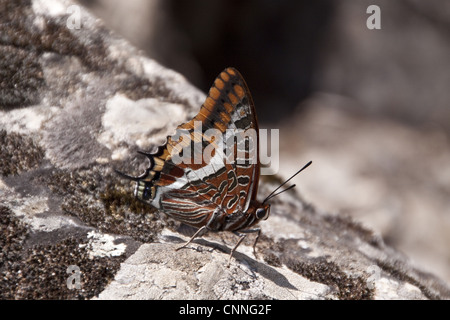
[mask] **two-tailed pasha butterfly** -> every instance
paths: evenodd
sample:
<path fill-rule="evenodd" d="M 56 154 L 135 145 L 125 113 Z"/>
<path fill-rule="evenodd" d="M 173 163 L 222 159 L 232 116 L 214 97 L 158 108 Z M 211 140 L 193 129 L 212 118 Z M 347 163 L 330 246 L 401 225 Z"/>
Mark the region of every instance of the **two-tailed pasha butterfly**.
<path fill-rule="evenodd" d="M 188 241 L 176 250 L 186 247 L 193 239 L 210 231 L 230 231 L 239 236 L 239 240 L 231 251 L 230 260 L 235 250 L 249 233 L 257 233 L 253 248 L 254 253 L 261 229 L 253 227 L 261 220 L 266 220 L 270 212 L 270 205 L 266 201 L 279 194 L 294 187 L 295 185 L 276 193 L 283 186 L 312 162 L 307 164 L 277 188 L 262 202 L 257 201 L 257 194 L 260 172 L 258 123 L 252 97 L 242 76 L 235 68 L 226 68 L 215 80 L 204 103 L 199 112 L 192 120 L 177 127 L 174 135 L 167 137 L 166 143 L 158 147 L 154 153 L 140 152 L 149 158 L 150 165 L 141 176 L 134 177 L 118 172 L 121 176 L 136 181 L 135 196 L 140 200 L 162 211 L 170 217 L 198 229 Z M 192 150 L 203 152 L 209 148 L 208 157 L 198 158 L 198 152 L 186 152 Z M 247 131 L 257 133 L 247 135 Z M 183 156 L 185 161 L 179 161 Z"/>

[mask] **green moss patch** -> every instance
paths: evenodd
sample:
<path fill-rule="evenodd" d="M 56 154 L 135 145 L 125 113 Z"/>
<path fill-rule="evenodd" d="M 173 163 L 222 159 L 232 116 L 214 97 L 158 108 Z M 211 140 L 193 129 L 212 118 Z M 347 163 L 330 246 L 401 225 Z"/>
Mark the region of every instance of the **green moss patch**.
<path fill-rule="evenodd" d="M 72 173 L 56 170 L 45 178 L 45 182 L 54 193 L 61 195 L 63 199 L 61 207 L 64 212 L 77 217 L 85 223 L 103 232 L 131 236 L 135 241 L 146 242 L 152 242 L 161 231 L 163 227 L 163 223 L 155 209 L 135 199 L 131 185 L 122 183 L 121 179 L 115 174 L 110 172 L 105 168 L 99 166 L 88 170 L 80 170 Z"/>
<path fill-rule="evenodd" d="M 343 272 L 338 265 L 323 258 L 317 258 L 305 261 L 288 261 L 286 264 L 290 269 L 299 274 L 312 281 L 321 283 L 327 285 L 336 289 L 338 298 L 346 300 L 360 300 L 373 299 L 374 289 L 369 287 L 365 278 L 360 276 L 352 277 Z"/>

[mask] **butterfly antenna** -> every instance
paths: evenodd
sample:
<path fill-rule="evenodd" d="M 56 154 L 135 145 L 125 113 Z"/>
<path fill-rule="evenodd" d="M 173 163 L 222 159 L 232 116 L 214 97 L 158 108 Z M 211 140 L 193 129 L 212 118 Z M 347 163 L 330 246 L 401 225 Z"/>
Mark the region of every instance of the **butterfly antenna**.
<path fill-rule="evenodd" d="M 285 181 L 268 195 L 263 202 L 263 204 L 271 198 L 280 194 L 295 187 L 295 185 L 293 185 L 284 190 L 280 191 L 279 193 L 275 194 L 276 192 L 277 191 L 292 179 L 302 171 L 308 167 L 310 164 L 311 166 L 312 161 L 309 161 L 306 165 L 299 170 L 288 179 Z"/>
<path fill-rule="evenodd" d="M 294 185 L 296 184 L 292 185 L 285 189 L 279 192 L 274 194 L 269 197 L 268 197 L 263 201 L 265 202 L 280 194 L 292 189 L 295 188 L 296 185 Z"/>

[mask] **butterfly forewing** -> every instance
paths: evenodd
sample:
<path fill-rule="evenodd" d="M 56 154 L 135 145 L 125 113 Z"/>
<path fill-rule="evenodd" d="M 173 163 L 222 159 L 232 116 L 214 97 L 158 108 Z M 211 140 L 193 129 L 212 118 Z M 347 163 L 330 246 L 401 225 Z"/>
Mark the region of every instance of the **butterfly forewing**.
<path fill-rule="evenodd" d="M 167 138 L 167 142 L 158 148 L 155 153 L 146 154 L 150 160 L 150 166 L 144 175 L 139 178 L 135 193 L 138 198 L 162 210 L 173 218 L 190 225 L 197 227 L 206 225 L 215 212 L 221 211 L 229 215 L 245 212 L 248 208 L 251 200 L 256 199 L 259 176 L 259 148 L 257 119 L 251 95 L 243 78 L 238 71 L 232 68 L 226 68 L 215 80 L 204 103 L 199 112 L 192 120 L 177 127 L 175 134 Z"/>

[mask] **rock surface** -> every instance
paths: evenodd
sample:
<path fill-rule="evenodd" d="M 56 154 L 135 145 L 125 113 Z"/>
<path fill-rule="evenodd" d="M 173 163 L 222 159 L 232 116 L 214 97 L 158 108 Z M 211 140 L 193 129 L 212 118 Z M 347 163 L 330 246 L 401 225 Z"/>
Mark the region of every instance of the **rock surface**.
<path fill-rule="evenodd" d="M 226 260 L 237 237 L 230 233 L 209 234 L 182 251 L 174 251 L 175 247 L 187 239 L 192 231 L 136 201 L 132 194 L 133 186 L 114 174 L 113 168 L 138 174 L 144 170 L 147 162 L 136 154 L 138 149 L 148 150 L 162 142 L 175 127 L 195 115 L 205 96 L 178 74 L 161 66 L 106 29 L 100 22 L 79 6 L 79 16 L 74 16 L 72 2 L 59 0 L 36 1 L 1 1 L 0 21 L 5 27 L 0 30 L 0 224 L 0 297 L 4 299 L 344 299 L 449 299 L 450 290 L 439 278 L 413 266 L 406 256 L 385 245 L 381 237 L 351 219 L 318 211 L 294 192 L 286 193 L 275 199 L 270 219 L 261 225 L 263 233 L 254 257 L 251 250 L 252 238 L 240 246 L 229 268 Z M 260 184 L 260 196 L 265 196 L 278 182 L 276 178 L 264 178 Z M 67 23 L 79 17 L 79 26 Z"/>

